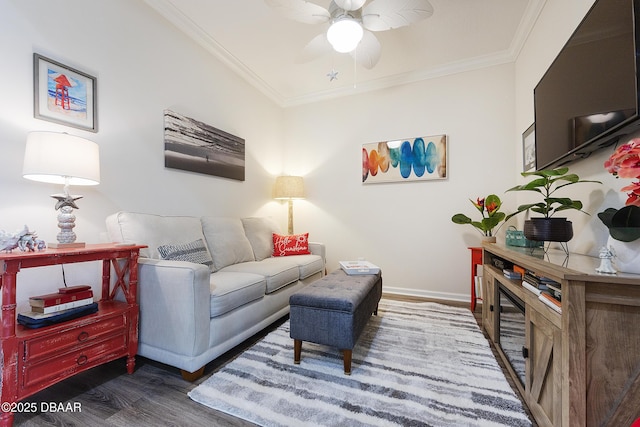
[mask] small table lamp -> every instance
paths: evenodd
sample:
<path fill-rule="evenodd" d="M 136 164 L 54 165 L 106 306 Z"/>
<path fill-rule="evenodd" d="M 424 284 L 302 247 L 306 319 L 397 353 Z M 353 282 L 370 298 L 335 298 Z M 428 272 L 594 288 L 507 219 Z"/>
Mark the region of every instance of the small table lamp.
<path fill-rule="evenodd" d="M 296 176 L 280 176 L 276 178 L 273 195 L 273 198 L 279 200 L 288 200 L 288 234 L 293 234 L 293 199 L 304 199 L 305 197 L 303 178 Z"/>
<path fill-rule="evenodd" d="M 58 218 L 58 224 L 60 231 L 57 236 L 58 243 L 47 244 L 52 248 L 73 247 L 83 247 L 84 243 L 75 243 L 76 235 L 73 231 L 75 224 L 75 217 L 72 210 L 78 208 L 75 201 L 82 197 L 69 194 L 69 185 L 99 185 L 100 177 L 99 148 L 97 144 L 86 139 L 64 133 L 44 132 L 30 132 L 27 137 L 23 169 L 23 177 L 31 180 L 64 185 L 64 194 L 51 195 L 57 200 L 55 209 L 60 211 Z"/>

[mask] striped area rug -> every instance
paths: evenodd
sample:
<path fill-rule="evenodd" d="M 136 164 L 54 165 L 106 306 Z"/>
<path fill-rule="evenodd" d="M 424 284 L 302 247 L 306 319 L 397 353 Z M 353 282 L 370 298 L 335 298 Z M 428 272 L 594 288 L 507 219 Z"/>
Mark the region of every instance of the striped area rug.
<path fill-rule="evenodd" d="M 524 411 L 521 402 L 509 386 L 470 310 L 433 303 L 412 303 L 383 300 L 377 315 L 372 317 L 353 351 L 352 376 L 344 376 L 341 355 L 337 349 L 303 342 L 301 365 L 293 364 L 293 341 L 289 336 L 288 321 L 218 371 L 188 394 L 191 399 L 212 408 L 263 426 L 530 426 L 531 422 Z"/>

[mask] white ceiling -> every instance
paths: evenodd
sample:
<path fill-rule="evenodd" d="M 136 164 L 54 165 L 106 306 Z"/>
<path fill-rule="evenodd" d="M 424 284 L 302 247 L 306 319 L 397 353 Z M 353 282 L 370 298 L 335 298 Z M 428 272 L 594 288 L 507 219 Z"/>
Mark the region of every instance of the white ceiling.
<path fill-rule="evenodd" d="M 263 0 L 144 0 L 147 4 L 281 106 L 289 106 L 382 88 L 472 69 L 514 61 L 546 0 L 429 0 L 434 8 L 434 16 L 407 27 L 376 33 L 382 47 L 381 59 L 373 69 L 369 70 L 356 65 L 350 55 L 333 53 L 302 64 L 296 58 L 311 39 L 326 29 L 328 24 L 310 25 L 288 20 L 266 5 Z M 326 74 L 333 70 L 338 71 L 337 80 L 331 81 Z M 317 4 L 328 8 L 330 0 L 312 0 Z"/>

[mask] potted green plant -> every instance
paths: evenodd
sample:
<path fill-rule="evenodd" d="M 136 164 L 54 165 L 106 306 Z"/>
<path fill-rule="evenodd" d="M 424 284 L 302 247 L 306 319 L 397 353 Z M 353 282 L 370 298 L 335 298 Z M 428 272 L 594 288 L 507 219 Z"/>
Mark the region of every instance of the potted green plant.
<path fill-rule="evenodd" d="M 607 245 L 615 254 L 615 262 L 619 271 L 640 274 L 640 139 L 634 139 L 617 148 L 604 165 L 607 170 L 617 178 L 627 178 L 636 179 L 630 184 L 620 189 L 628 194 L 624 207 L 620 209 L 608 208 L 602 212 L 598 213 L 598 217 L 609 229 L 610 238 Z"/>
<path fill-rule="evenodd" d="M 485 241 L 490 241 L 495 242 L 495 237 L 493 231 L 498 224 L 505 219 L 505 213 L 499 211 L 502 203 L 499 197 L 494 194 L 492 194 L 484 198 L 479 198 L 474 202 L 473 200 L 469 199 L 479 212 L 481 213 L 482 217 L 480 221 L 475 221 L 461 213 L 456 214 L 451 217 L 452 221 L 457 224 L 470 224 L 483 234 Z"/>
<path fill-rule="evenodd" d="M 505 221 L 518 214 L 530 210 L 543 216 L 525 220 L 524 235 L 528 240 L 538 241 L 568 242 L 573 236 L 572 222 L 563 217 L 552 217 L 556 213 L 567 210 L 577 210 L 588 215 L 583 209 L 583 202 L 565 197 L 558 197 L 554 194 L 561 188 L 578 183 L 602 183 L 598 181 L 581 180 L 578 175 L 569 173 L 569 167 L 560 168 L 520 173 L 524 177 L 535 177 L 530 182 L 510 188 L 506 191 L 529 191 L 539 193 L 542 197 L 542 201 L 518 206 L 517 211 L 505 217 Z"/>

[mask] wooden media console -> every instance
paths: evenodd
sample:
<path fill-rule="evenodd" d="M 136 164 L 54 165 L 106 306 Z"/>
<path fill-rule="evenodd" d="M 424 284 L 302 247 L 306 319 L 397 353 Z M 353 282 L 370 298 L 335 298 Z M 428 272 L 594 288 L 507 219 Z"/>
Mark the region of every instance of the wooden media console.
<path fill-rule="evenodd" d="M 483 301 L 482 312 L 483 326 L 494 343 L 539 426 L 630 426 L 640 415 L 640 275 L 618 273 L 613 275 L 595 273 L 601 261 L 597 258 L 551 250 L 545 254 L 541 249 L 517 248 L 491 243 L 483 243 Z M 500 289 L 523 303 L 524 315 L 522 357 L 524 361 L 524 374 L 519 376 L 500 343 L 500 314 L 501 308 Z M 502 263 L 507 267 L 515 265 L 560 283 L 562 293 L 561 314 L 544 304 L 535 293 L 523 287 L 522 280 L 510 280 L 502 273 Z"/>

